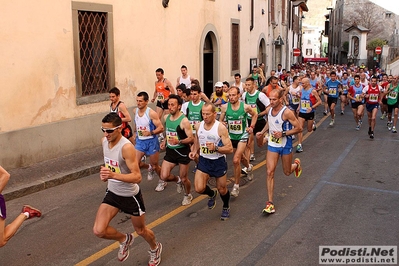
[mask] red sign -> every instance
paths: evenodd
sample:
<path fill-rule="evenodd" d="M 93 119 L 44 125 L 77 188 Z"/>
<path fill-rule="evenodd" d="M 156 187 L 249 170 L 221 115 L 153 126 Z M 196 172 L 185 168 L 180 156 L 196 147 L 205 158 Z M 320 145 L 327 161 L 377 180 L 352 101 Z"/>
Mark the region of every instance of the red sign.
<path fill-rule="evenodd" d="M 381 54 L 382 50 L 382 48 L 378 46 L 378 47 L 375 48 L 375 52 L 377 55 Z"/>
<path fill-rule="evenodd" d="M 296 48 L 294 48 L 293 51 L 293 56 L 296 57 L 301 55 L 301 53 L 300 49 Z"/>

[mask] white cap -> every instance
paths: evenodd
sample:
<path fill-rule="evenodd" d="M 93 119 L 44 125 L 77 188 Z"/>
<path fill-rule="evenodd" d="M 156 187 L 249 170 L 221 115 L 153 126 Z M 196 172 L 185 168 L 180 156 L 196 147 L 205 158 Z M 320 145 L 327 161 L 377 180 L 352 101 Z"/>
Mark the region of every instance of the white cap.
<path fill-rule="evenodd" d="M 219 82 L 216 82 L 214 87 L 223 87 L 223 83 L 221 81 L 217 81 Z"/>

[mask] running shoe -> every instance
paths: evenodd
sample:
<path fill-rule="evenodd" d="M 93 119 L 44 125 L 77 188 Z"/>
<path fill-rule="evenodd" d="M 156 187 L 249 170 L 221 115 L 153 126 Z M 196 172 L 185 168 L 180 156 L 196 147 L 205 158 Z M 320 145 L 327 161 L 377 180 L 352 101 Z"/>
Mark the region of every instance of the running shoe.
<path fill-rule="evenodd" d="M 296 148 L 296 152 L 299 153 L 303 152 L 303 149 L 301 144 L 298 144 Z"/>
<path fill-rule="evenodd" d="M 374 135 L 373 131 L 371 131 L 370 136 L 371 139 L 374 139 Z"/>
<path fill-rule="evenodd" d="M 181 192 L 185 189 L 184 188 L 182 181 L 176 183 L 177 187 L 176 190 L 177 188 L 177 193 L 180 193 L 178 194 L 183 193 Z"/>
<path fill-rule="evenodd" d="M 362 124 L 362 120 L 361 119 L 358 121 L 361 127 Z"/>
<path fill-rule="evenodd" d="M 239 193 L 239 187 L 238 186 L 234 186 L 232 192 L 231 190 L 231 195 L 235 197 L 238 197 Z"/>
<path fill-rule="evenodd" d="M 323 112 L 324 116 L 327 116 L 327 111 L 326 110 Z"/>
<path fill-rule="evenodd" d="M 163 181 L 164 180 L 159 180 L 159 181 L 155 189 L 155 191 L 159 192 L 165 190 L 163 189 L 167 186 L 167 182 Z"/>
<path fill-rule="evenodd" d="M 41 217 L 42 214 L 41 211 L 29 205 L 23 205 L 22 212 L 23 213 L 28 213 L 29 215 L 30 216 L 26 219 L 30 219 L 36 217 Z"/>
<path fill-rule="evenodd" d="M 215 207 L 216 203 L 216 196 L 218 195 L 218 191 L 217 189 L 213 189 L 214 193 L 214 196 L 208 198 L 208 209 L 213 209 Z"/>
<path fill-rule="evenodd" d="M 251 164 L 249 164 L 249 166 L 247 170 L 247 177 L 249 181 L 252 181 L 253 179 L 253 175 L 252 171 L 253 169 L 253 165 Z"/>
<path fill-rule="evenodd" d="M 312 130 L 315 131 L 316 131 L 317 127 L 316 125 L 316 121 L 313 121 Z"/>
<path fill-rule="evenodd" d="M 386 115 L 386 113 L 383 113 L 381 117 L 380 118 L 381 120 L 385 119 Z"/>
<path fill-rule="evenodd" d="M 356 127 L 356 130 L 359 131 L 360 130 L 360 126 L 359 123 Z"/>
<path fill-rule="evenodd" d="M 263 210 L 262 212 L 265 213 L 270 214 L 275 213 L 275 208 L 273 203 L 269 201 L 267 203 L 266 201 L 266 206 Z"/>
<path fill-rule="evenodd" d="M 126 234 L 126 240 L 120 244 L 120 247 L 118 253 L 118 260 L 122 262 L 126 260 L 128 258 L 129 254 L 129 247 L 133 244 L 134 240 L 134 238 L 133 234 Z"/>
<path fill-rule="evenodd" d="M 371 127 L 369 127 L 368 134 L 370 136 L 372 132 L 371 129 Z"/>
<path fill-rule="evenodd" d="M 297 166 L 295 170 L 294 171 L 295 177 L 298 178 L 299 178 L 302 172 L 301 163 L 299 158 L 296 158 L 294 161 L 295 164 L 297 164 Z"/>
<path fill-rule="evenodd" d="M 341 115 L 344 115 L 344 111 L 341 111 Z"/>
<path fill-rule="evenodd" d="M 149 181 L 153 180 L 155 174 L 155 170 L 153 169 L 151 164 L 149 164 L 147 178 L 148 182 Z"/>
<path fill-rule="evenodd" d="M 247 167 L 245 167 L 241 169 L 241 174 L 247 175 L 248 174 L 247 169 Z"/>
<path fill-rule="evenodd" d="M 192 201 L 193 197 L 192 194 L 187 194 L 189 195 L 185 195 L 183 199 L 182 204 L 183 206 L 190 205 Z"/>
<path fill-rule="evenodd" d="M 162 245 L 162 244 L 158 242 L 157 244 L 157 248 L 153 251 L 151 250 L 149 251 L 150 259 L 148 263 L 148 266 L 155 266 L 159 265 L 161 261 Z"/>
<path fill-rule="evenodd" d="M 329 125 L 332 126 L 333 126 L 335 121 L 333 120 L 335 119 L 332 119 Z"/>
<path fill-rule="evenodd" d="M 221 216 L 221 220 L 223 221 L 227 220 L 230 216 L 230 208 L 223 208 Z"/>
<path fill-rule="evenodd" d="M 393 126 L 392 129 L 392 133 L 397 133 L 397 130 L 395 126 Z"/>
<path fill-rule="evenodd" d="M 255 161 L 256 159 L 253 153 L 252 155 L 251 153 L 250 157 L 250 161 Z"/>
<path fill-rule="evenodd" d="M 389 131 L 391 131 L 393 126 L 393 125 L 391 121 L 390 120 L 387 124 L 387 127 Z"/>

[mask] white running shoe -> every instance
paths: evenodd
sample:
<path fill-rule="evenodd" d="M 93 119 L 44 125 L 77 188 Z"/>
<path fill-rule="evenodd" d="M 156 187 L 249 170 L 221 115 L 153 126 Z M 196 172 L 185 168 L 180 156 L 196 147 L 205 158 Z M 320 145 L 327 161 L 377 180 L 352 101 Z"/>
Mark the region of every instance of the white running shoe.
<path fill-rule="evenodd" d="M 149 164 L 148 171 L 147 179 L 148 181 L 152 181 L 154 177 L 155 173 L 155 170 L 153 169 L 151 164 Z"/>
<path fill-rule="evenodd" d="M 185 195 L 183 199 L 182 204 L 183 206 L 190 205 L 192 201 L 193 197 L 192 194 L 187 194 L 189 195 Z"/>
<path fill-rule="evenodd" d="M 126 260 L 128 258 L 129 254 L 129 249 L 132 244 L 133 244 L 134 240 L 134 235 L 132 234 L 126 234 L 126 239 L 122 244 L 121 242 L 120 247 L 118 253 L 118 260 L 122 262 Z"/>
<path fill-rule="evenodd" d="M 183 189 L 184 191 L 184 187 L 182 181 L 176 183 L 177 187 L 177 193 L 180 193 L 178 194 L 182 193 Z"/>
<path fill-rule="evenodd" d="M 252 155 L 251 153 L 250 157 L 250 161 L 255 161 L 256 159 L 253 153 Z"/>
<path fill-rule="evenodd" d="M 163 189 L 167 186 L 167 182 L 160 180 L 159 181 L 155 189 L 155 191 L 159 192 L 165 190 Z"/>
<path fill-rule="evenodd" d="M 249 164 L 249 167 L 247 169 L 247 177 L 249 181 L 252 181 L 253 179 L 253 175 L 252 171 L 253 169 L 253 165 L 251 164 Z"/>
<path fill-rule="evenodd" d="M 332 126 L 334 125 L 334 119 L 332 119 L 329 125 Z"/>
<path fill-rule="evenodd" d="M 239 193 L 239 187 L 238 186 L 234 186 L 232 192 L 231 190 L 231 195 L 235 197 L 238 197 Z"/>

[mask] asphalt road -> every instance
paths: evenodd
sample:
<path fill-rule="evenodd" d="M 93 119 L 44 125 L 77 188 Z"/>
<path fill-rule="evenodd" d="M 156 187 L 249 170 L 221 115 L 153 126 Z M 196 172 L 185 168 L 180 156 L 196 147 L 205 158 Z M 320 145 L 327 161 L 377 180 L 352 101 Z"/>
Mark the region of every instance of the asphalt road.
<path fill-rule="evenodd" d="M 275 214 L 266 216 L 261 213 L 266 201 L 266 168 L 264 163 L 266 149 L 257 149 L 254 181 L 243 180 L 239 197 L 231 199 L 231 218 L 225 222 L 220 220 L 222 202 L 218 197 L 215 209 L 207 210 L 206 197 L 193 193 L 195 198 L 192 204 L 186 207 L 181 206 L 182 195 L 176 193 L 176 185 L 170 182 L 163 192 L 155 192 L 156 180 L 149 182 L 144 178 L 141 185 L 147 210 L 146 222 L 154 231 L 158 240 L 163 243 L 162 265 L 318 265 L 319 245 L 397 245 L 399 241 L 399 192 L 397 151 L 399 142 L 399 135 L 387 131 L 384 121 L 378 119 L 374 140 L 368 139 L 366 118 L 361 131 L 355 131 L 355 124 L 348 107 L 344 116 L 337 116 L 335 127 L 328 127 L 329 118 L 320 120 L 321 124 L 315 132 L 308 134 L 303 144 L 304 152 L 298 155 L 304 165 L 301 178 L 283 175 L 281 165 L 277 167 L 275 185 Z M 97 209 L 104 195 L 106 184 L 100 181 L 98 175 L 92 175 L 66 184 L 7 202 L 8 222 L 18 215 L 23 203 L 28 203 L 43 210 L 43 218 L 26 221 L 14 238 L 4 247 L 0 249 L 0 265 L 122 265 L 116 258 L 118 245 L 112 241 L 97 239 L 91 231 Z M 130 251 L 130 256 L 124 265 L 146 265 L 148 260 L 148 244 L 137 237 Z M 132 232 L 132 225 L 126 215 L 118 214 L 112 224 L 123 232 Z M 228 173 L 232 176 L 231 166 Z M 189 179 L 193 180 L 192 172 Z"/>

